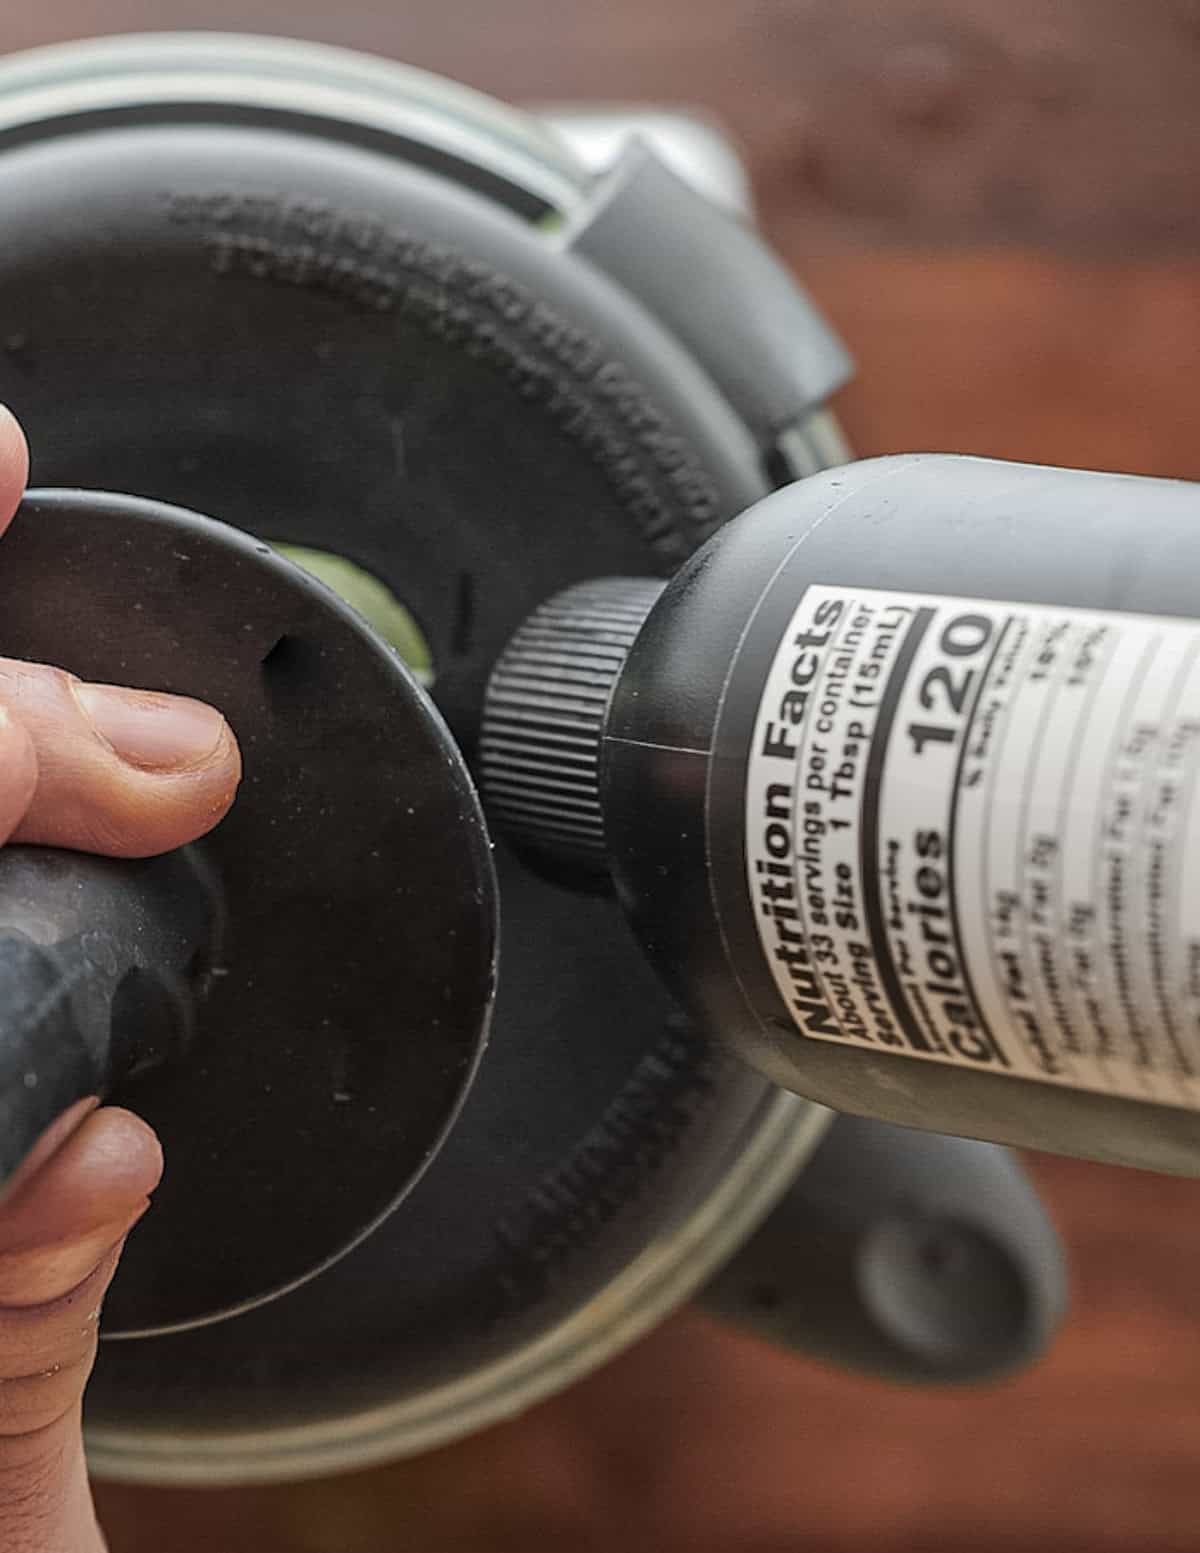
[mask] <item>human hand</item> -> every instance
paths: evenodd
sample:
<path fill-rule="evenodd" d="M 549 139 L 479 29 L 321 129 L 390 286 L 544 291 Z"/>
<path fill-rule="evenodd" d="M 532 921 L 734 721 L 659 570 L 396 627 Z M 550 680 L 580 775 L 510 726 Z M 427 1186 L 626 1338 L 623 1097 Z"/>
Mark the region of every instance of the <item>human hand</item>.
<path fill-rule="evenodd" d="M 82 1397 L 94 1359 L 100 1307 L 126 1238 L 148 1207 L 163 1166 L 157 1139 L 146 1125 L 126 1111 L 85 1099 L 51 1126 L 0 1201 L 0 1548 L 6 1553 L 100 1553 L 105 1546 L 92 1509 L 81 1438 Z M 146 856 L 181 846 L 210 830 L 228 811 L 240 777 L 240 762 L 233 734 L 218 712 L 187 699 L 82 684 L 59 670 L 0 658 L 0 840 L 46 844 L 119 856 Z M 0 534 L 16 512 L 29 470 L 25 441 L 12 415 L 0 406 Z"/>

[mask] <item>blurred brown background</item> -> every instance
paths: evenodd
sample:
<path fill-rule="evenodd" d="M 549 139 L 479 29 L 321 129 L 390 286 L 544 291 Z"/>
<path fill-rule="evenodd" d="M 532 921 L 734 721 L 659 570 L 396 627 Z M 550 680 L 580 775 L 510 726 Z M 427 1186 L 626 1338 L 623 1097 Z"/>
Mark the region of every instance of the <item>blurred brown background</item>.
<path fill-rule="evenodd" d="M 512 98 L 634 100 L 701 105 L 723 119 L 747 151 L 766 229 L 842 328 L 861 367 L 840 408 L 859 452 L 938 448 L 1200 478 L 1200 0 L 512 0 L 43 0 L 38 6 L 3 0 L 0 51 L 94 33 L 168 27 L 209 27 L 286 33 L 377 50 Z M 998 1390 L 959 1398 L 910 1395 L 825 1372 L 685 1314 L 596 1378 L 523 1420 L 419 1462 L 296 1490 L 206 1495 L 107 1489 L 101 1495 L 115 1553 L 496 1553 L 507 1550 L 783 1553 L 798 1549 L 921 1553 L 934 1546 L 1100 1553 L 1194 1549 L 1200 1503 L 1200 1186 L 1045 1159 L 1034 1163 L 1073 1253 L 1077 1305 L 1071 1327 L 1040 1372 Z"/>

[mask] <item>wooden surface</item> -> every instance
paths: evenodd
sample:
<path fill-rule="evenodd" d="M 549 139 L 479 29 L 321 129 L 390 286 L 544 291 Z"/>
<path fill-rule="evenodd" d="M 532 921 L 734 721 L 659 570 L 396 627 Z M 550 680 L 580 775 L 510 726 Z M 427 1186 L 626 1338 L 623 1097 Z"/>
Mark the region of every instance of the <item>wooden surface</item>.
<path fill-rule="evenodd" d="M 1200 5 L 1196 0 L 481 0 L 341 0 L 47 0 L 0 11 L 0 50 L 94 32 L 172 25 L 260 29 L 374 48 L 516 98 L 690 101 L 723 117 L 747 147 L 767 229 L 844 331 L 862 370 L 840 407 L 860 452 L 937 448 L 1200 477 Z M 1076 1310 L 1070 1329 L 1040 1371 L 995 1392 L 952 1398 L 899 1393 L 785 1357 L 687 1314 L 600 1375 L 524 1420 L 428 1458 L 337 1482 L 241 1495 L 103 1491 L 114 1553 L 498 1553 L 503 1550 L 789 1553 L 796 1549 L 923 1553 L 932 1547 L 1102 1553 L 1194 1549 L 1200 1536 L 1200 1186 L 1056 1161 L 1035 1162 L 1073 1256 Z"/>

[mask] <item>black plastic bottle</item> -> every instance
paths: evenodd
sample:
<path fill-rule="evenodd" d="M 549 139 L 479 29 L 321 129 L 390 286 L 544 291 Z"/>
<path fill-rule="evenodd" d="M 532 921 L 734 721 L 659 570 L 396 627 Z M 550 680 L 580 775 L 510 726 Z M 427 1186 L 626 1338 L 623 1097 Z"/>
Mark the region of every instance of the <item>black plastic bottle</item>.
<path fill-rule="evenodd" d="M 908 1125 L 1177 1172 L 1200 1171 L 1200 877 L 1189 865 L 1200 838 L 1200 486 L 936 455 L 870 460 L 815 476 L 768 497 L 722 531 L 667 586 L 617 579 L 586 583 L 548 604 L 517 636 L 493 677 L 483 758 L 493 815 L 541 853 L 606 867 L 643 946 L 667 983 L 701 1022 L 779 1084 L 838 1109 Z"/>

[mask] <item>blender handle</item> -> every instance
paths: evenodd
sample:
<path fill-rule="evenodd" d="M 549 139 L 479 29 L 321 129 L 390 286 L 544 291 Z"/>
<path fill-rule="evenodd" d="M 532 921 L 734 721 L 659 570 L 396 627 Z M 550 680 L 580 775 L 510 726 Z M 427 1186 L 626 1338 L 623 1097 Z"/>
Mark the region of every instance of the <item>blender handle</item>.
<path fill-rule="evenodd" d="M 190 1035 L 193 1000 L 212 961 L 220 894 L 197 853 L 191 848 L 152 860 L 115 860 L 48 848 L 16 846 L 0 850 L 0 1190 L 11 1179 L 44 1130 L 74 1102 L 94 1095 L 103 1099 L 119 1083 L 178 1054 Z"/>
<path fill-rule="evenodd" d="M 1045 1351 L 1066 1311 L 1067 1285 L 1062 1246 L 1035 1189 L 1013 1154 L 1002 1147 L 840 1115 L 785 1198 L 700 1297 L 710 1311 L 790 1348 L 901 1383 L 965 1384 L 995 1379 L 1030 1364 Z"/>

